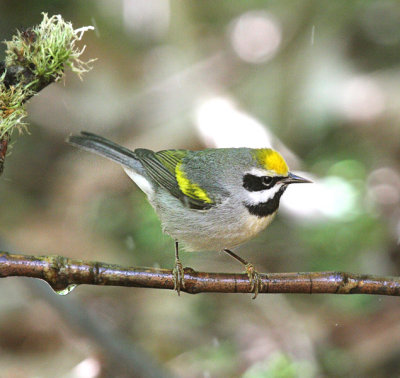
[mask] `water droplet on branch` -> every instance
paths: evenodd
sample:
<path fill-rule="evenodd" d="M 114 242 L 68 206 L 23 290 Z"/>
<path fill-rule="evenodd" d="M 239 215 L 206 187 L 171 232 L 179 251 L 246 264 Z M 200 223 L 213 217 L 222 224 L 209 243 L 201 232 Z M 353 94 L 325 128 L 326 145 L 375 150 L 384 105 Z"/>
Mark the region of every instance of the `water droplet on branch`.
<path fill-rule="evenodd" d="M 74 290 L 78 285 L 76 284 L 72 284 L 60 289 L 54 289 L 53 287 L 54 292 L 59 295 L 64 296 L 68 294 Z"/>

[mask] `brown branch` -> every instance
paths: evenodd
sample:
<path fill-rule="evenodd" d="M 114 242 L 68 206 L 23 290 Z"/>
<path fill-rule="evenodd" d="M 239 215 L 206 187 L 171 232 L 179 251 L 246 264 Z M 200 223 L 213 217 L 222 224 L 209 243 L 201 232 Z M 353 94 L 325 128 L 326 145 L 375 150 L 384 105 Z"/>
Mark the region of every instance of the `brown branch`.
<path fill-rule="evenodd" d="M 9 138 L 9 134 L 7 133 L 5 133 L 1 139 L 0 137 L 0 176 L 3 172 L 4 168 L 4 162 L 6 155 L 8 147 Z"/>
<path fill-rule="evenodd" d="M 169 289 L 174 290 L 174 278 L 171 270 L 151 268 L 125 268 L 118 265 L 72 259 L 60 256 L 30 256 L 0 252 L 0 278 L 18 276 L 38 278 L 47 281 L 55 291 L 63 291 L 71 285 L 79 285 L 83 284 Z M 260 293 L 297 293 L 354 294 L 374 294 L 400 296 L 400 277 L 384 277 L 338 272 L 313 272 L 311 273 L 276 273 L 260 274 L 264 285 Z M 243 293 L 250 293 L 250 285 L 247 274 L 197 272 L 190 268 L 185 268 L 185 287 L 181 290 L 191 294 L 206 292 Z"/>

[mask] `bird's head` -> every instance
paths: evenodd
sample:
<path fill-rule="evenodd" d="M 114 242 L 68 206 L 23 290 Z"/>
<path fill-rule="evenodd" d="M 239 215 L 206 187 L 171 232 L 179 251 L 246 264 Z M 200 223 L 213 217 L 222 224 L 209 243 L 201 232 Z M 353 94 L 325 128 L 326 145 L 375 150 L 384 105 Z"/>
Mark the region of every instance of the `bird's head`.
<path fill-rule="evenodd" d="M 281 196 L 284 192 L 289 184 L 298 183 L 310 183 L 311 181 L 291 173 L 283 157 L 277 152 L 271 149 L 256 149 L 252 150 L 253 167 L 244 172 L 242 185 L 245 191 L 246 198 L 243 203 L 252 215 L 261 217 L 268 216 L 276 212 L 279 206 L 279 201 Z"/>

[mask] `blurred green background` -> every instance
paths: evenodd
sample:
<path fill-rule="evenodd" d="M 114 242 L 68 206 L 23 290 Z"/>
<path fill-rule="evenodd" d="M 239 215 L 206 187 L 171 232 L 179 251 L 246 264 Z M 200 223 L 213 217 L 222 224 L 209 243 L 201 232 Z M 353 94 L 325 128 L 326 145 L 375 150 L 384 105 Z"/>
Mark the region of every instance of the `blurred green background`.
<path fill-rule="evenodd" d="M 85 59 L 98 58 L 82 82 L 69 71 L 64 81 L 48 87 L 28 103 L 30 134 L 15 136 L 0 183 L 0 236 L 5 249 L 28 254 L 54 254 L 133 266 L 173 267 L 173 241 L 161 232 L 159 221 L 143 194 L 115 164 L 67 145 L 64 138 L 83 129 L 103 135 L 132 148 L 143 147 L 152 149 L 274 145 L 284 156 L 292 169 L 316 181 L 313 185 L 291 187 L 285 194 L 278 217 L 266 231 L 237 250 L 240 255 L 254 263 L 260 272 L 339 270 L 397 276 L 400 269 L 399 237 L 400 233 L 400 9 L 398 1 L 186 1 L 172 0 L 0 1 L 0 6 L 0 40 L 10 39 L 15 32 L 41 22 L 41 12 L 60 14 L 76 28 L 92 24 L 97 29 L 84 35 Z M 261 295 L 253 302 L 250 295 L 210 294 L 189 295 L 160 290 L 81 286 L 66 297 L 57 297 L 48 286 L 29 279 L 8 278 L 0 281 L 0 365 L 3 377 L 125 377 L 139 374 L 121 356 L 139 351 L 150 368 L 158 364 L 172 375 L 182 377 L 241 377 L 394 376 L 400 373 L 400 304 L 397 298 L 371 296 L 297 295 Z M 229 272 L 240 271 L 241 267 L 226 255 L 217 252 L 181 253 L 182 262 L 196 270 Z"/>

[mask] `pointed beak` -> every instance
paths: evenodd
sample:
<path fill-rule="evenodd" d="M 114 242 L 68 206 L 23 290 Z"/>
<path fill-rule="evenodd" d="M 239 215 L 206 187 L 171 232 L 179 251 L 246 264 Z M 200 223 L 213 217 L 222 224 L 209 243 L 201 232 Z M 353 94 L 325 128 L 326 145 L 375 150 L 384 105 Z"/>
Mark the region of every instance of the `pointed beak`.
<path fill-rule="evenodd" d="M 289 173 L 288 177 L 285 178 L 280 181 L 281 182 L 285 184 L 302 183 L 312 183 L 312 181 L 299 176 L 292 174 L 294 173 Z"/>

